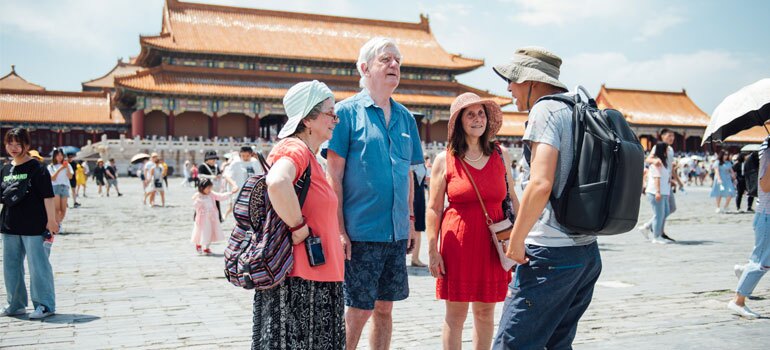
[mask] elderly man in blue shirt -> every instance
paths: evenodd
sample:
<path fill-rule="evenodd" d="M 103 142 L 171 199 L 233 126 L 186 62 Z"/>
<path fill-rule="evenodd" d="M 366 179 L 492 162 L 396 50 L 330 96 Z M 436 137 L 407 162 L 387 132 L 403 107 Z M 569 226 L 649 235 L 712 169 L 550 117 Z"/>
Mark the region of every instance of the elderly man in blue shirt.
<path fill-rule="evenodd" d="M 336 112 L 340 119 L 329 143 L 327 162 L 329 180 L 340 201 L 338 213 L 342 240 L 346 256 L 344 290 L 346 311 L 347 349 L 355 349 L 367 320 L 373 315 L 373 326 L 369 341 L 371 349 L 387 349 L 390 345 L 392 330 L 392 301 L 405 300 L 409 294 L 405 257 L 414 240 L 414 218 L 412 209 L 413 184 L 409 170 L 411 165 L 424 163 L 416 120 L 405 107 L 391 98 L 400 81 L 401 54 L 393 40 L 378 37 L 370 40 L 361 48 L 357 66 L 360 75 L 362 91 L 336 105 Z"/>

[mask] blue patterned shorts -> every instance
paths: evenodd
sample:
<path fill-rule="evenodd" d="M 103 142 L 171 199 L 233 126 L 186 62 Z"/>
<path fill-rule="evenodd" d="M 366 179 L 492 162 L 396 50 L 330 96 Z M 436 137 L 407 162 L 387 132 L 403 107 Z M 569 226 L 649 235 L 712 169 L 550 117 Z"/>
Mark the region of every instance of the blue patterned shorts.
<path fill-rule="evenodd" d="M 394 242 L 352 242 L 351 249 L 352 253 L 351 260 L 345 260 L 344 300 L 346 306 L 372 311 L 376 300 L 387 301 L 397 301 L 406 299 L 409 294 L 408 277 L 405 258 L 408 240 L 401 240 Z"/>

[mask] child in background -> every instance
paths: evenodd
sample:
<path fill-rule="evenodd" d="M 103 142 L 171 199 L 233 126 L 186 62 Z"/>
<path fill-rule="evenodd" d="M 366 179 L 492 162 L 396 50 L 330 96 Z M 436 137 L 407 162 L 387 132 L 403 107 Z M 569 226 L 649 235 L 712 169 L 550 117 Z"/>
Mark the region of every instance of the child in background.
<path fill-rule="evenodd" d="M 193 182 L 195 187 L 197 188 L 199 184 L 199 178 L 198 173 L 197 164 L 193 162 L 190 170 L 191 174 L 192 182 Z"/>
<path fill-rule="evenodd" d="M 194 206 L 195 210 L 194 223 L 191 240 L 195 245 L 198 254 L 211 255 L 210 243 L 221 241 L 225 238 L 220 226 L 219 217 L 215 202 L 227 199 L 230 194 L 226 193 L 213 192 L 213 182 L 209 179 L 201 179 L 198 186 L 198 192 L 193 195 Z M 238 189 L 236 187 L 231 193 L 236 193 Z"/>
<path fill-rule="evenodd" d="M 76 163 L 75 175 L 76 173 L 76 195 L 80 195 L 80 190 L 82 187 L 83 193 L 82 191 L 83 197 L 86 197 L 86 191 L 85 193 L 86 188 L 87 176 L 88 174 L 85 166 L 83 161 Z"/>

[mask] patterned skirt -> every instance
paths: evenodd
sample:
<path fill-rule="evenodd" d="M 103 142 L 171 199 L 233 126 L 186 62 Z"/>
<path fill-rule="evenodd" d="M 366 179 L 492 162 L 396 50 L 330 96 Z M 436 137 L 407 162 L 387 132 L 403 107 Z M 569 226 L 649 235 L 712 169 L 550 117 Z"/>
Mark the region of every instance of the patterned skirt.
<path fill-rule="evenodd" d="M 344 316 L 344 302 L 342 282 L 318 282 L 295 277 L 288 277 L 280 285 L 268 290 L 256 291 L 253 309 L 253 338 L 252 349 L 344 349 L 346 338 Z"/>

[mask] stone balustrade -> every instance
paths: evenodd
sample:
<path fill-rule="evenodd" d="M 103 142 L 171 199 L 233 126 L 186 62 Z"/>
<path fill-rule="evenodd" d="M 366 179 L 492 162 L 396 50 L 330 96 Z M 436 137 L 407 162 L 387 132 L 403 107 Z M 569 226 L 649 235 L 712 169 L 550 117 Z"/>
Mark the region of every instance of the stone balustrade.
<path fill-rule="evenodd" d="M 158 153 L 166 162 L 170 166 L 176 169 L 175 175 L 181 175 L 181 166 L 188 160 L 198 164 L 203 161 L 204 153 L 210 150 L 216 151 L 221 158 L 227 153 L 236 152 L 244 145 L 254 146 L 255 150 L 265 155 L 269 153 L 275 142 L 262 139 L 255 140 L 245 139 L 235 139 L 231 138 L 207 140 L 202 138 L 194 139 L 189 139 L 185 137 L 179 139 L 154 137 L 146 139 L 134 138 L 126 138 L 122 136 L 118 139 L 108 139 L 103 135 L 100 142 L 93 143 L 89 142 L 78 152 L 77 157 L 84 160 L 95 161 L 98 157 L 106 161 L 110 158 L 114 158 L 120 174 L 124 176 L 130 164 L 130 159 L 137 153 Z M 424 154 L 433 159 L 437 153 L 445 150 L 446 143 L 432 142 L 423 145 Z M 520 147 L 509 146 L 509 151 L 514 160 L 521 157 L 522 151 Z"/>

